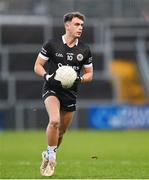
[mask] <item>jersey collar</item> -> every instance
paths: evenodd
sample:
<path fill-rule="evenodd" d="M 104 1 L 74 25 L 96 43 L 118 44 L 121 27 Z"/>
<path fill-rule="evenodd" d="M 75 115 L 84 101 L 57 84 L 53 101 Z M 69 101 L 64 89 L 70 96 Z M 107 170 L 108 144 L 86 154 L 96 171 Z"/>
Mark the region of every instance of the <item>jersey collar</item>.
<path fill-rule="evenodd" d="M 63 43 L 66 44 L 66 42 L 63 34 L 62 39 Z M 75 46 L 76 45 L 77 47 L 78 43 L 78 40 L 77 38 Z"/>

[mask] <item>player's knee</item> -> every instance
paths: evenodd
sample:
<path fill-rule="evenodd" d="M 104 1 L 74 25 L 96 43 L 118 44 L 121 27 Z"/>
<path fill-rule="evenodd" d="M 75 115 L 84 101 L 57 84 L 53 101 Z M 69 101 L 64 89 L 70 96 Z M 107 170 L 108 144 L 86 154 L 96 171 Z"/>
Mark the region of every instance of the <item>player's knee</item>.
<path fill-rule="evenodd" d="M 58 118 L 56 119 L 51 119 L 49 123 L 50 127 L 57 128 L 55 129 L 59 128 L 60 124 L 60 122 Z"/>
<path fill-rule="evenodd" d="M 52 127 L 56 129 L 60 128 L 59 127 L 59 124 L 61 124 L 57 121 L 51 121 L 49 125 L 51 126 L 49 127 Z"/>

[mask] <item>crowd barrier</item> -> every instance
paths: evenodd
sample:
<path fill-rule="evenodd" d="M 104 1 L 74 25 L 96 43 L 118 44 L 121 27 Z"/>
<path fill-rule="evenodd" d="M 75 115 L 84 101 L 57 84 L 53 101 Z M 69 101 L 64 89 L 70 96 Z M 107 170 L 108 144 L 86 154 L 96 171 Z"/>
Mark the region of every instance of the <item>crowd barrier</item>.
<path fill-rule="evenodd" d="M 122 104 L 121 104 L 117 105 L 102 105 L 91 107 L 89 111 L 89 126 L 90 128 L 101 129 L 132 129 L 149 128 L 149 104 L 143 105 Z"/>

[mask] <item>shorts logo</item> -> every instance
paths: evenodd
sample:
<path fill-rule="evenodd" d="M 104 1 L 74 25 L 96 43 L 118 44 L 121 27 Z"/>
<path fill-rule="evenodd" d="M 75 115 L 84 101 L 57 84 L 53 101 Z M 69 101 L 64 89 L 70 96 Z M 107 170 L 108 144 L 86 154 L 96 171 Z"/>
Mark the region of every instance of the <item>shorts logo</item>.
<path fill-rule="evenodd" d="M 77 104 L 69 104 L 71 105 L 67 105 L 67 107 L 72 107 L 76 105 Z"/>
<path fill-rule="evenodd" d="M 77 56 L 77 60 L 80 61 L 84 60 L 83 59 L 83 55 L 82 54 L 78 54 Z"/>
<path fill-rule="evenodd" d="M 43 97 L 50 92 L 48 91 L 47 91 L 41 96 Z"/>
<path fill-rule="evenodd" d="M 48 93 L 51 94 L 56 94 L 56 92 L 52 90 L 49 91 L 48 89 L 42 96 L 43 99 Z"/>

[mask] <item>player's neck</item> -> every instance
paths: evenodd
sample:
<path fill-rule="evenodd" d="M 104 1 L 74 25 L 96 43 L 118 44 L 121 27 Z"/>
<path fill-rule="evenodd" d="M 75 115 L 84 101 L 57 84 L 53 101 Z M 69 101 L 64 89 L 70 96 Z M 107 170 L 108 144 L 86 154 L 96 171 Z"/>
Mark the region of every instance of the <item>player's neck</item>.
<path fill-rule="evenodd" d="M 78 39 L 72 37 L 66 34 L 65 33 L 64 38 L 66 42 L 67 46 L 72 47 L 74 47 L 76 44 L 78 40 Z"/>

